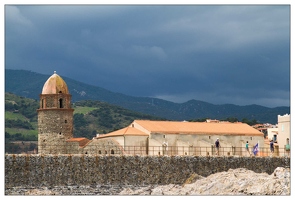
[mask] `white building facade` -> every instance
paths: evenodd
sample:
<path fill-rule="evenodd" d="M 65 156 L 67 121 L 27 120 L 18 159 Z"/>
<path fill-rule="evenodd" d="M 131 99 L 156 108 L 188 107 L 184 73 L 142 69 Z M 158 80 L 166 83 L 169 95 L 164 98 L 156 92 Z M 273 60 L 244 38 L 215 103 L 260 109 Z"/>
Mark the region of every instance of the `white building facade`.
<path fill-rule="evenodd" d="M 277 141 L 277 143 L 279 146 L 279 148 L 285 148 L 286 151 L 290 150 L 290 142 L 291 144 L 290 135 L 291 134 L 290 127 L 290 114 L 287 114 L 283 115 L 278 115 L 278 135 L 274 135 L 274 141 Z"/>

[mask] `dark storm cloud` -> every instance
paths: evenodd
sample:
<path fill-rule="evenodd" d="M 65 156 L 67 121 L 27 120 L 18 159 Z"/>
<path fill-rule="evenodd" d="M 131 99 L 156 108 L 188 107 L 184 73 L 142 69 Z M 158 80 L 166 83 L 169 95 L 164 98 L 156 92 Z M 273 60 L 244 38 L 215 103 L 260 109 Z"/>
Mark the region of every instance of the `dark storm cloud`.
<path fill-rule="evenodd" d="M 271 107 L 289 105 L 290 87 L 290 6 L 133 6 L 95 6 L 5 6 L 5 64 L 7 69 L 26 69 L 50 75 L 55 70 L 62 76 L 73 78 L 90 84 L 100 86 L 110 90 L 136 96 L 145 96 L 158 97 L 177 102 L 182 102 L 192 99 L 202 100 L 216 104 L 231 103 L 239 105 L 257 104 Z"/>

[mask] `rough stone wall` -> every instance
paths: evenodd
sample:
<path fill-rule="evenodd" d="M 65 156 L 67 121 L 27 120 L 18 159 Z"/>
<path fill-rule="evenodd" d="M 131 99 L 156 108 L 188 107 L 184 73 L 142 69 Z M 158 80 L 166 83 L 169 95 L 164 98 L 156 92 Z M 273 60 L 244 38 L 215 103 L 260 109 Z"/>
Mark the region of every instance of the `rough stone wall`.
<path fill-rule="evenodd" d="M 108 155 L 112 154 L 117 155 L 122 155 L 124 150 L 123 149 L 119 144 L 119 143 L 114 140 L 110 138 L 106 138 L 102 139 L 94 139 L 84 147 L 83 148 L 79 148 L 79 153 L 82 154 L 97 154 Z M 69 152 L 71 152 L 70 150 Z"/>
<path fill-rule="evenodd" d="M 38 137 L 39 153 L 66 153 L 65 150 L 66 140 L 67 140 L 73 137 L 73 109 L 43 109 L 38 111 Z"/>
<path fill-rule="evenodd" d="M 88 155 L 19 155 L 7 154 L 5 157 L 5 187 L 28 186 L 40 187 L 45 186 L 82 185 L 91 185 L 95 184 L 108 185 L 138 185 L 140 186 L 154 184 L 158 185 L 175 184 L 181 184 L 194 173 L 205 176 L 231 169 L 244 168 L 251 170 L 257 173 L 265 172 L 270 174 L 278 167 L 290 167 L 290 157 L 224 157 L 180 156 L 110 156 Z"/>

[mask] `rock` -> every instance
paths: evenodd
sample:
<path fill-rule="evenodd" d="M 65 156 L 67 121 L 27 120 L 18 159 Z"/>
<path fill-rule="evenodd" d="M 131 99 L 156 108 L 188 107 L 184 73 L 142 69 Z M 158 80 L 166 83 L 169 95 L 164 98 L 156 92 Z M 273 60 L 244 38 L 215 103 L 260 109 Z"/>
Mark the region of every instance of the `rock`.
<path fill-rule="evenodd" d="M 256 173 L 252 171 L 245 169 L 241 168 L 235 169 L 231 169 L 226 172 L 222 172 L 211 175 L 205 178 L 194 174 L 182 186 L 173 184 L 162 186 L 158 186 L 152 189 L 151 195 L 219 195 L 290 195 L 290 170 L 281 167 L 276 169 L 272 175 L 269 175 L 265 173 Z M 141 195 L 141 194 L 138 190 L 134 193 Z M 191 181 L 195 179 L 195 183 Z"/>

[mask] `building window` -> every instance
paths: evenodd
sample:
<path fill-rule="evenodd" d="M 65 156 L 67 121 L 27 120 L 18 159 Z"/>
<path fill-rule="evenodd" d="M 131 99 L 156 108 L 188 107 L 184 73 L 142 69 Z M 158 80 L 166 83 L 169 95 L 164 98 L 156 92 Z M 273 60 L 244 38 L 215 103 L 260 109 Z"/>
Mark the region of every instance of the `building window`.
<path fill-rule="evenodd" d="M 101 150 L 99 150 L 98 153 L 101 154 Z"/>
<path fill-rule="evenodd" d="M 250 137 L 250 141 L 251 140 L 254 138 Z"/>
<path fill-rule="evenodd" d="M 211 139 L 211 136 L 209 136 L 209 139 Z"/>
<path fill-rule="evenodd" d="M 61 132 L 58 134 L 61 135 Z"/>
<path fill-rule="evenodd" d="M 114 150 L 112 148 L 111 153 L 112 154 L 114 154 Z"/>
<path fill-rule="evenodd" d="M 41 102 L 41 108 L 45 107 L 44 106 L 44 99 L 42 99 Z"/>
<path fill-rule="evenodd" d="M 107 154 L 107 151 L 105 151 L 105 154 Z"/>
<path fill-rule="evenodd" d="M 63 99 L 59 99 L 59 107 L 62 108 L 63 108 Z"/>
<path fill-rule="evenodd" d="M 67 120 L 65 120 L 65 123 L 67 123 Z"/>
<path fill-rule="evenodd" d="M 273 141 L 276 142 L 277 142 L 277 135 L 273 135 Z"/>
<path fill-rule="evenodd" d="M 163 138 L 166 138 L 165 134 L 164 136 L 163 134 Z"/>

